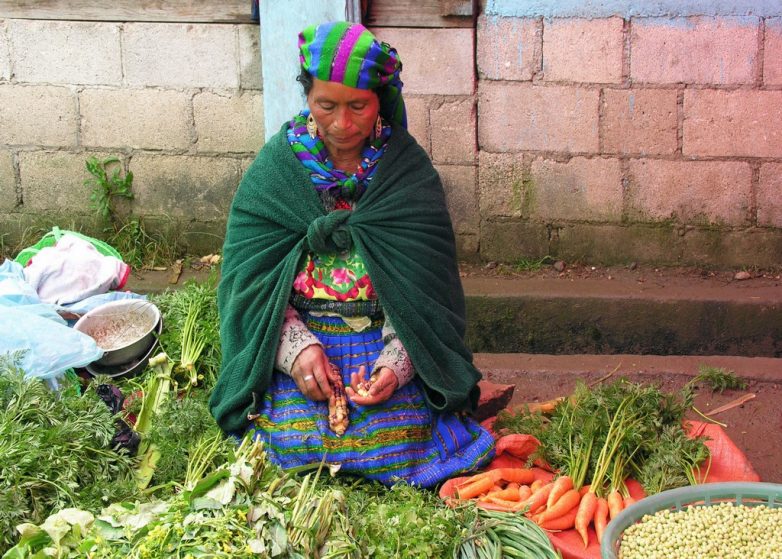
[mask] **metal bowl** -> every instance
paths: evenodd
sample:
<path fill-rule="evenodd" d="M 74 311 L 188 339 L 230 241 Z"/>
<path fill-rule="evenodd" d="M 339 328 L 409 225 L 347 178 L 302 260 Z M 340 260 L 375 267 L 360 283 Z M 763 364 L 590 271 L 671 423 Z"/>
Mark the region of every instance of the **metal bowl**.
<path fill-rule="evenodd" d="M 96 362 L 87 365 L 83 368 L 92 376 L 104 375 L 115 379 L 135 376 L 141 372 L 147 367 L 149 360 L 155 353 L 158 347 L 158 340 L 163 328 L 163 320 L 162 316 L 155 329 L 156 334 L 151 346 L 143 355 L 127 363 L 119 365 L 100 365 Z"/>
<path fill-rule="evenodd" d="M 103 304 L 89 311 L 75 323 L 74 328 L 92 337 L 104 352 L 103 357 L 94 362 L 98 365 L 107 366 L 127 364 L 144 355 L 156 340 L 155 329 L 160 321 L 160 310 L 153 304 L 143 299 L 124 299 Z"/>

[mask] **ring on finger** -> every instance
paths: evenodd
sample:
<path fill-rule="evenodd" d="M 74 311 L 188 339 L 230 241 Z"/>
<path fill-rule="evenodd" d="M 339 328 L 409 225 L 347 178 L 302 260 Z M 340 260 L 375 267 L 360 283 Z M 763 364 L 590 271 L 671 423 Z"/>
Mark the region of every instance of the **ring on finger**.
<path fill-rule="evenodd" d="M 314 376 L 312 375 L 307 375 L 302 378 L 302 381 L 305 383 L 314 378 Z"/>

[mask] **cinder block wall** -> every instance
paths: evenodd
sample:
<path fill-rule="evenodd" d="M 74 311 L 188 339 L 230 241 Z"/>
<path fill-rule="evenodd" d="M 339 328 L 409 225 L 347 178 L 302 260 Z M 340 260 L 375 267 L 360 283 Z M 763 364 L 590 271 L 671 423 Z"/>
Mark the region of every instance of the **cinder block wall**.
<path fill-rule="evenodd" d="M 221 245 L 228 205 L 242 173 L 263 143 L 263 104 L 257 24 L 225 24 L 62 21 L 0 18 L 0 231 L 7 246 L 23 236 L 26 229 L 53 226 L 97 227 L 90 209 L 90 187 L 84 185 L 87 157 L 119 156 L 125 169 L 134 172 L 132 213 L 144 217 L 147 227 L 171 229 L 172 236 L 195 251 L 213 249 Z"/>
<path fill-rule="evenodd" d="M 557 2 L 542 11 L 535 0 L 487 0 L 474 28 L 373 28 L 374 33 L 397 48 L 404 62 L 405 93 L 411 132 L 428 152 L 442 175 L 462 257 L 510 262 L 547 255 L 595 263 L 694 264 L 708 266 L 779 266 L 782 253 L 782 9 L 775 0 L 739 1 L 732 12 L 700 0 Z M 84 160 L 91 155 L 120 155 L 126 168 L 135 174 L 133 212 L 144 217 L 148 227 L 174 228 L 195 253 L 220 248 L 229 203 L 241 175 L 263 143 L 262 95 L 257 25 L 246 24 L 82 22 L 0 19 L 0 231 L 8 242 L 32 225 L 91 223 Z"/>
<path fill-rule="evenodd" d="M 480 256 L 485 259 L 505 260 L 550 254 L 565 258 L 619 263 L 631 261 L 722 266 L 779 266 L 782 262 L 782 17 L 768 17 L 768 13 L 782 13 L 779 3 L 756 1 L 756 15 L 721 15 L 716 2 L 571 2 L 553 3 L 546 13 L 535 12 L 535 2 L 490 1 L 477 24 L 478 198 L 480 211 Z M 666 15 L 642 15 L 646 8 Z M 614 16 L 618 5 L 629 14 Z M 737 9 L 753 12 L 740 1 Z M 693 15 L 706 9 L 712 15 Z"/>

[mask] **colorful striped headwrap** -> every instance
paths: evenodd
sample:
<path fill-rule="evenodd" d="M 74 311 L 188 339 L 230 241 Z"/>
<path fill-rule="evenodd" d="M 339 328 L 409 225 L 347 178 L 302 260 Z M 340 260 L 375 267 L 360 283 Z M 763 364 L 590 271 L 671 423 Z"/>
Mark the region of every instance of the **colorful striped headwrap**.
<path fill-rule="evenodd" d="M 300 63 L 303 69 L 315 78 L 325 81 L 337 82 L 347 86 L 362 89 L 372 89 L 383 86 L 380 97 L 380 115 L 388 121 L 407 127 L 405 106 L 402 96 L 402 82 L 400 78 L 402 64 L 395 50 L 387 44 L 378 42 L 374 35 L 362 25 L 342 21 L 310 26 L 299 34 Z"/>

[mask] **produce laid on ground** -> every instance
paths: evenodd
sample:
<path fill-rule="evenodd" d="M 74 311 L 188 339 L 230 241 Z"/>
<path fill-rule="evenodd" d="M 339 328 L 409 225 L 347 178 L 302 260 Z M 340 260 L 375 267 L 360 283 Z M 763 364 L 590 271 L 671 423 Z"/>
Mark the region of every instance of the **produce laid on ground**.
<path fill-rule="evenodd" d="M 521 433 L 534 436 L 540 443 L 533 458 L 558 475 L 550 481 L 536 480 L 532 470 L 502 468 L 475 475 L 460 482 L 455 488 L 458 499 L 476 499 L 479 504 L 490 504 L 494 508 L 523 513 L 546 530 L 577 530 L 586 548 L 589 542 L 588 527 L 592 525 L 599 541 L 608 522 L 635 500 L 630 494 L 627 483 L 630 478 L 637 478 L 647 495 L 695 482 L 701 465 L 708 467 L 708 450 L 702 437 L 689 437 L 684 427 L 684 415 L 692 406 L 693 391 L 689 385 L 678 393 L 664 393 L 657 387 L 632 383 L 624 379 L 591 388 L 580 382 L 570 397 L 562 399 L 551 409 L 549 416 L 523 409 L 516 413 L 501 412 L 492 427 L 498 435 Z"/>
<path fill-rule="evenodd" d="M 685 413 L 692 411 L 702 416 L 692 405 L 696 386 L 710 386 L 713 391 L 746 387 L 728 371 L 702 367 L 700 374 L 678 391 L 667 393 L 657 387 L 621 379 L 610 382 L 598 381 L 593 387 L 579 382 L 571 395 L 540 404 L 519 407 L 515 412 L 502 411 L 491 425 L 498 438 L 498 449 L 506 439 L 510 449 L 519 446 L 526 467 L 506 467 L 519 459 L 493 463 L 494 469 L 447 482 L 441 490 L 440 495 L 452 503 L 468 499 L 483 508 L 523 514 L 551 534 L 555 545 L 572 557 L 597 557 L 606 527 L 623 510 L 645 496 L 684 486 L 699 484 L 708 478 L 712 462 L 706 438 L 685 419 Z M 577 536 L 563 539 L 569 532 Z M 718 423 L 705 416 L 706 421 Z"/>
<path fill-rule="evenodd" d="M 279 558 L 388 558 L 451 557 L 455 559 L 558 558 L 549 535 L 575 529 L 585 544 L 601 537 L 607 523 L 638 497 L 698 482 L 709 469 L 709 453 L 703 436 L 694 436 L 685 429 L 684 414 L 692 408 L 693 385 L 674 393 L 622 380 L 594 386 L 579 385 L 572 395 L 540 408 L 500 414 L 492 427 L 497 436 L 534 436 L 537 450 L 524 467 L 494 467 L 445 483 L 453 490 L 448 499 L 401 483 L 391 487 L 336 473 L 339 467 L 325 463 L 284 471 L 268 461 L 262 442 L 225 438 L 209 413 L 207 400 L 219 372 L 220 352 L 215 279 L 205 283 L 188 282 L 182 287 L 149 298 L 161 310 L 163 325 L 156 353 L 141 374 L 128 378 L 70 376 L 56 393 L 39 380 L 25 378 L 16 356 L 0 356 L 0 553 L 3 559 L 62 558 L 274 557 Z M 626 559 L 643 556 L 643 547 L 662 521 L 655 520 L 626 531 Z M 337 432 L 348 427 L 347 402 L 336 398 L 330 409 L 330 426 Z M 713 386 L 733 386 L 725 376 L 713 373 Z M 779 520 L 757 517 L 766 527 Z M 743 511 L 731 519 L 742 523 Z"/>
<path fill-rule="evenodd" d="M 435 494 L 400 483 L 391 488 L 349 476 L 331 476 L 338 468 L 323 463 L 286 473 L 268 461 L 262 443 L 225 438 L 208 412 L 207 399 L 218 373 L 220 352 L 215 282 L 190 284 L 149 298 L 163 315 L 164 328 L 159 338 L 159 353 L 150 359 L 148 368 L 134 378 L 69 379 L 60 392 L 50 391 L 41 380 L 24 378 L 11 355 L 0 363 L 0 553 L 4 559 L 43 558 L 165 558 L 174 557 L 383 558 L 454 557 L 458 558 L 553 557 L 558 556 L 540 528 L 523 518 L 491 514 L 471 506 L 449 508 Z M 333 427 L 340 430 L 349 419 L 335 408 Z"/>

